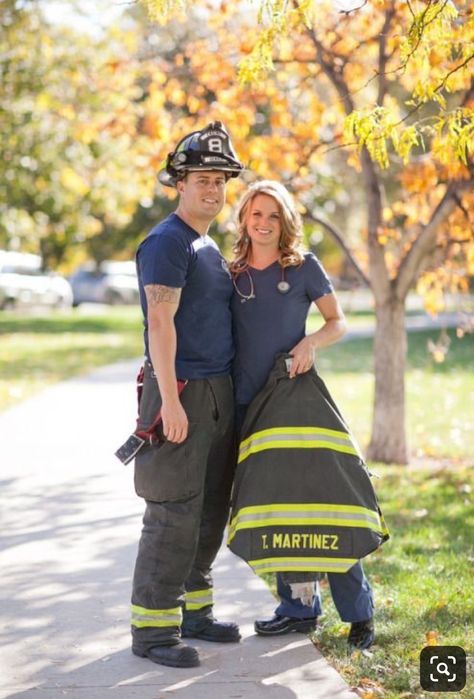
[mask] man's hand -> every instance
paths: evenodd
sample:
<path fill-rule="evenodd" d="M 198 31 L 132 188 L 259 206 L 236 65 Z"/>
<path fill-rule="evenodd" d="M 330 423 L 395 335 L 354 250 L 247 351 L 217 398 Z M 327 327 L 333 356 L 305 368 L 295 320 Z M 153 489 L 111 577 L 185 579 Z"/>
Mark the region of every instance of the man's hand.
<path fill-rule="evenodd" d="M 288 377 L 293 378 L 298 374 L 304 373 L 311 369 L 314 363 L 315 357 L 315 352 L 312 341 L 310 337 L 305 337 L 288 353 L 293 357 Z"/>
<path fill-rule="evenodd" d="M 172 403 L 163 403 L 161 410 L 162 421 L 163 425 L 163 432 L 166 439 L 171 442 L 176 443 L 182 443 L 186 438 L 188 434 L 188 419 L 186 413 L 179 400 Z"/>

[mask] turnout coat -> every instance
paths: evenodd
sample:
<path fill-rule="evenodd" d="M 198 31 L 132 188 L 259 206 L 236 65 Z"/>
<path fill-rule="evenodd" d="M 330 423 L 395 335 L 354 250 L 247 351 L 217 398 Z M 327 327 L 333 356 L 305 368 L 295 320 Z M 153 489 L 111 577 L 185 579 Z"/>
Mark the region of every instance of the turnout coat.
<path fill-rule="evenodd" d="M 288 355 L 279 355 L 265 385 L 249 406 L 242 429 L 232 499 L 228 543 L 231 550 L 246 561 L 257 574 L 264 576 L 270 573 L 344 573 L 360 559 L 379 547 L 389 536 L 361 453 L 328 390 L 314 369 L 289 380 L 286 362 Z"/>

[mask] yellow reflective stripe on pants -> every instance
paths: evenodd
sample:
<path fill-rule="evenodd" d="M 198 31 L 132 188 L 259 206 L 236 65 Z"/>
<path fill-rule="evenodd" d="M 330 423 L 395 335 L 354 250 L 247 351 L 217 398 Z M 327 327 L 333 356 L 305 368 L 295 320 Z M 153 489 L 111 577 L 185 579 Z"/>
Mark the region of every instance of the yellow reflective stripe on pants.
<path fill-rule="evenodd" d="M 319 504 L 275 504 L 242 508 L 231 521 L 228 536 L 228 543 L 232 540 L 238 530 L 272 526 L 298 526 L 305 525 L 314 526 L 318 525 L 368 528 L 382 534 L 386 533 L 385 523 L 381 521 L 379 513 L 361 506 L 351 505 Z"/>
<path fill-rule="evenodd" d="M 213 604 L 213 592 L 212 588 L 207 588 L 207 589 L 188 592 L 185 593 L 185 604 L 186 610 L 190 611 L 194 610 L 198 610 L 206 606 Z"/>
<path fill-rule="evenodd" d="M 254 560 L 248 562 L 256 574 L 261 575 L 266 573 L 287 572 L 320 572 L 341 573 L 345 572 L 358 562 L 358 559 L 346 558 L 302 557 L 286 557 L 284 558 L 273 558 Z"/>
<path fill-rule="evenodd" d="M 296 449 L 323 448 L 354 455 L 360 457 L 360 454 L 349 433 L 328 428 L 308 427 L 280 427 L 266 429 L 253 434 L 240 443 L 238 463 L 242 462 L 252 454 L 271 449 Z"/>
<path fill-rule="evenodd" d="M 180 626 L 182 622 L 182 611 L 181 607 L 169 609 L 149 609 L 131 604 L 131 624 L 137 628 L 152 627 L 161 627 Z"/>

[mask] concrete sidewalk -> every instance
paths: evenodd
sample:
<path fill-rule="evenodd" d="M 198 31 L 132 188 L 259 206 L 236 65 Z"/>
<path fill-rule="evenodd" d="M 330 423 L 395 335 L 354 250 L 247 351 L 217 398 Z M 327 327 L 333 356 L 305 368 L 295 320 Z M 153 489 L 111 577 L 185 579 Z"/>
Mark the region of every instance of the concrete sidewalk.
<path fill-rule="evenodd" d="M 176 669 L 159 666 L 130 654 L 129 603 L 132 575 L 144 504 L 133 492 L 133 466 L 123 467 L 112 454 L 130 431 L 135 421 L 134 381 L 138 360 L 100 369 L 90 375 L 63 383 L 0 415 L 2 520 L 0 565 L 2 584 L 0 635 L 3 647 L 0 658 L 0 699 L 58 699 L 64 696 L 74 699 L 161 699 L 170 695 L 194 699 L 265 698 L 352 699 L 356 696 L 304 635 L 265 639 L 253 635 L 253 619 L 273 612 L 274 599 L 243 562 L 223 547 L 214 566 L 216 613 L 220 619 L 239 621 L 244 641 L 230 645 L 196 641 L 203 662 L 199 668 Z"/>

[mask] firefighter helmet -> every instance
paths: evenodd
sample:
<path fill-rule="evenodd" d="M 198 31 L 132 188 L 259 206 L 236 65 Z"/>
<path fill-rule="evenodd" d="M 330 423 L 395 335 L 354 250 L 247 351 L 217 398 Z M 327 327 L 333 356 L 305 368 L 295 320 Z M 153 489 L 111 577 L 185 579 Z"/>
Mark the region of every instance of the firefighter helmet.
<path fill-rule="evenodd" d="M 202 170 L 217 170 L 227 172 L 229 177 L 238 177 L 244 166 L 238 160 L 227 132 L 222 122 L 216 121 L 209 124 L 204 128 L 187 135 L 179 142 L 175 150 L 168 154 L 166 164 L 158 174 L 158 178 L 161 184 L 172 187 L 176 185 L 177 181 L 188 172 Z"/>

